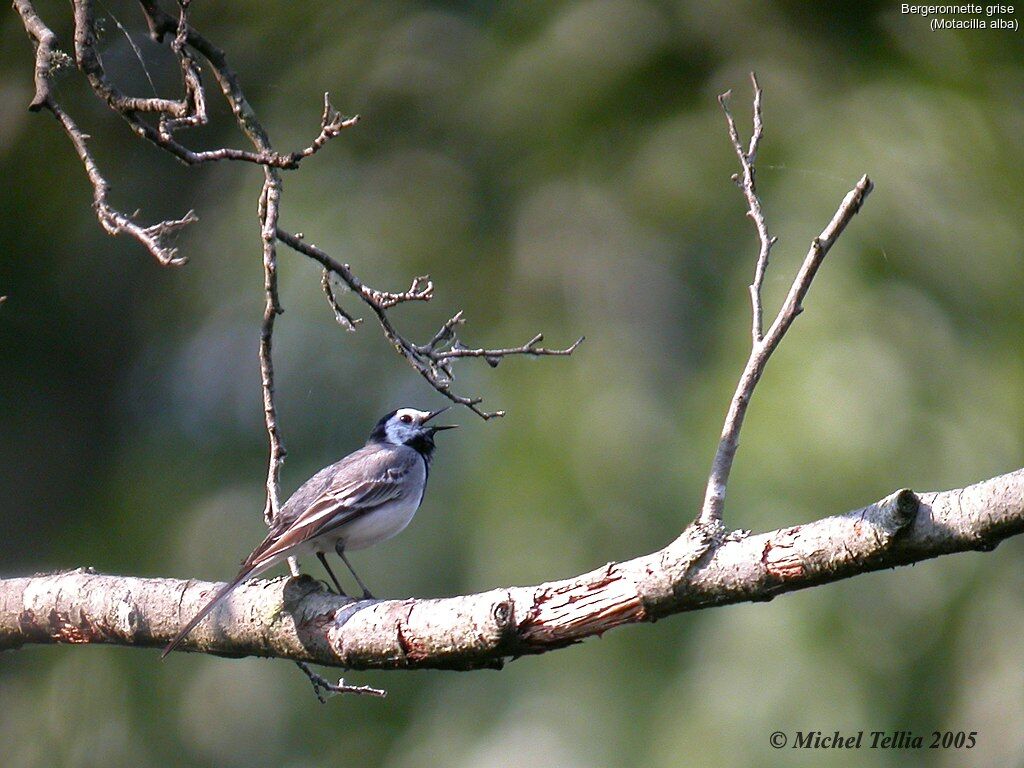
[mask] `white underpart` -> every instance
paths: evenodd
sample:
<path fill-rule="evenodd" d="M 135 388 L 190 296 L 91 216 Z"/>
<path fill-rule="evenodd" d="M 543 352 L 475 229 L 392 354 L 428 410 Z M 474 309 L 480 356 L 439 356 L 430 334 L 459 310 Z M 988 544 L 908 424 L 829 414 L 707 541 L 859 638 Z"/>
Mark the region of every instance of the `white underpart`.
<path fill-rule="evenodd" d="M 421 502 L 426 481 L 426 466 L 421 461 L 409 474 L 406 484 L 410 492 L 384 504 L 367 514 L 311 540 L 307 552 L 333 552 L 339 540 L 344 542 L 344 550 L 357 550 L 367 548 L 392 538 L 406 528 L 411 521 Z"/>

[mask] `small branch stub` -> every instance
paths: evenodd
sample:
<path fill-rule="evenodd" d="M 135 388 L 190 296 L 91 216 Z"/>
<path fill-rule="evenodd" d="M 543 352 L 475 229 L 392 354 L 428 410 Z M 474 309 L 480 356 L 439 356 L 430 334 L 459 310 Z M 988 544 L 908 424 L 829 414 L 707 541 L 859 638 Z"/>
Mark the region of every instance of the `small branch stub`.
<path fill-rule="evenodd" d="M 367 685 L 361 686 L 346 684 L 343 677 L 334 683 L 313 671 L 307 663 L 297 660 L 296 665 L 307 677 L 313 687 L 314 693 L 321 704 L 325 704 L 329 696 L 340 694 L 366 695 L 380 698 L 384 698 L 388 695 L 385 690 L 372 687 Z"/>

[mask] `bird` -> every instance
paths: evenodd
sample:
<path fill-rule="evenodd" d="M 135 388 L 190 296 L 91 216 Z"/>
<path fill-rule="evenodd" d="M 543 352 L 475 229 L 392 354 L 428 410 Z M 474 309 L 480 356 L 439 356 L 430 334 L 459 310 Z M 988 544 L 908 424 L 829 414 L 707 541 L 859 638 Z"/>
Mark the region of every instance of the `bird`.
<path fill-rule="evenodd" d="M 256 576 L 290 557 L 314 553 L 323 565 L 341 596 L 347 596 L 328 563 L 325 554 L 332 550 L 338 554 L 363 591 L 363 599 L 374 598 L 349 562 L 345 552 L 367 548 L 391 538 L 407 527 L 423 500 L 435 445 L 434 436 L 440 431 L 454 428 L 458 425 L 434 425 L 429 422 L 449 408 L 426 412 L 404 406 L 379 418 L 364 446 L 339 461 L 320 470 L 295 491 L 281 508 L 266 537 L 243 562 L 235 578 L 223 586 L 179 632 L 163 651 L 161 658 L 165 657 L 222 601 L 241 583 Z"/>

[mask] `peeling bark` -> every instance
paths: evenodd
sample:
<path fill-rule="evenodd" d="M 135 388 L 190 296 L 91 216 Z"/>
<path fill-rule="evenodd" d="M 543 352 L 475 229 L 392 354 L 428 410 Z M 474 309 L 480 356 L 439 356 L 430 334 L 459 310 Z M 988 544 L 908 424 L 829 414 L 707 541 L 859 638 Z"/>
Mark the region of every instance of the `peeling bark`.
<path fill-rule="evenodd" d="M 260 655 L 355 669 L 453 669 L 500 668 L 506 659 L 554 650 L 622 625 L 650 621 L 675 613 L 740 602 L 769 600 L 782 593 L 961 551 L 990 551 L 1004 538 L 1024 533 L 1024 473 L 1023 469 L 966 488 L 938 493 L 915 494 L 906 488 L 860 510 L 755 535 L 734 532 L 721 536 L 694 525 L 659 552 L 620 563 L 610 563 L 579 577 L 533 586 L 502 589 L 452 598 L 359 601 L 338 597 L 310 578 L 261 580 L 243 584 L 184 641 L 180 649 L 229 656 Z M 0 651 L 32 644 L 108 644 L 160 649 L 221 584 L 207 582 L 111 576 L 81 570 L 0 580 Z"/>

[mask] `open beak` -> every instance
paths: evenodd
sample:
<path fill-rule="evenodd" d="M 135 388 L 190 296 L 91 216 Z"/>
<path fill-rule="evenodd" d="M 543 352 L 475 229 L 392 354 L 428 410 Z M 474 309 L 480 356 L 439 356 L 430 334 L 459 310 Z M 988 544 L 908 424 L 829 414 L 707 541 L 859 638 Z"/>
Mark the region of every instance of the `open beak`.
<path fill-rule="evenodd" d="M 432 412 L 422 421 L 425 424 L 433 419 L 437 416 L 445 412 L 452 407 L 448 406 Z M 457 425 L 441 425 L 430 427 L 434 432 L 438 431 L 456 428 L 459 426 Z"/>

